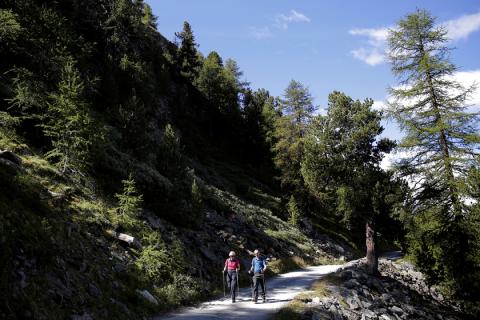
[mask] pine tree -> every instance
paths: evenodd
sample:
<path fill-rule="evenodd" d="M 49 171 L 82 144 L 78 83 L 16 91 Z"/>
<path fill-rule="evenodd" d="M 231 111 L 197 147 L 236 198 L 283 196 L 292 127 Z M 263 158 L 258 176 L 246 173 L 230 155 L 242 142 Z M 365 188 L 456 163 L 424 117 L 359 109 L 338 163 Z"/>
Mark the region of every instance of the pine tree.
<path fill-rule="evenodd" d="M 197 46 L 193 32 L 189 23 L 185 20 L 183 27 L 183 31 L 175 33 L 176 38 L 180 41 L 179 47 L 176 54 L 176 62 L 180 69 L 181 74 L 192 82 L 197 78 L 200 67 L 200 62 L 198 58 Z"/>
<path fill-rule="evenodd" d="M 357 228 L 363 225 L 366 231 L 367 265 L 370 273 L 377 273 L 378 260 L 375 248 L 375 218 L 380 214 L 388 214 L 383 209 L 375 215 L 375 210 L 379 210 L 380 206 L 374 204 L 375 186 L 380 181 L 389 181 L 383 178 L 384 174 L 379 167 L 383 152 L 388 152 L 394 147 L 393 142 L 386 140 L 375 141 L 384 129 L 380 126 L 381 116 L 379 112 L 372 110 L 373 100 L 367 99 L 363 102 L 351 98 L 340 92 L 334 92 L 329 95 L 329 104 L 327 116 L 317 116 L 311 124 L 305 143 L 305 154 L 302 164 L 301 173 L 309 190 L 321 201 L 334 212 L 340 215 L 347 227 L 357 233 L 362 233 Z M 383 198 L 377 193 L 377 203 Z"/>
<path fill-rule="evenodd" d="M 282 112 L 282 116 L 278 118 L 275 124 L 275 136 L 276 142 L 274 148 L 275 155 L 274 160 L 276 167 L 280 170 L 281 174 L 280 179 L 282 186 L 299 190 L 303 187 L 303 179 L 300 173 L 300 166 L 304 152 L 303 147 L 306 128 L 316 108 L 313 104 L 312 98 L 308 89 L 298 81 L 292 80 L 286 89 L 284 95 L 284 99 L 280 103 L 280 108 Z"/>
<path fill-rule="evenodd" d="M 61 80 L 58 85 L 58 90 L 50 95 L 50 99 L 47 115 L 48 122 L 42 125 L 45 135 L 51 138 L 53 148 L 47 152 L 47 158 L 54 160 L 64 173 L 68 171 L 74 172 L 86 170 L 90 163 L 89 153 L 94 141 L 95 133 L 98 133 L 98 128 L 96 128 L 89 112 L 89 106 L 83 99 L 84 84 L 77 69 L 72 61 L 68 61 L 64 66 L 62 71 Z"/>
<path fill-rule="evenodd" d="M 466 168 L 474 164 L 480 142 L 478 131 L 478 115 L 466 111 L 466 102 L 474 87 L 464 88 L 451 77 L 458 69 L 448 60 L 447 33 L 446 29 L 435 25 L 435 20 L 426 10 L 418 10 L 398 22 L 398 29 L 391 30 L 388 39 L 390 60 L 393 72 L 400 80 L 400 86 L 389 89 L 395 101 L 390 104 L 390 113 L 407 133 L 399 147 L 411 155 L 401 160 L 399 168 L 403 174 L 419 181 L 420 190 L 435 189 L 437 194 L 437 203 L 449 207 L 447 220 L 453 217 L 459 218 L 462 213 L 459 184 L 461 177 L 465 176 Z"/>

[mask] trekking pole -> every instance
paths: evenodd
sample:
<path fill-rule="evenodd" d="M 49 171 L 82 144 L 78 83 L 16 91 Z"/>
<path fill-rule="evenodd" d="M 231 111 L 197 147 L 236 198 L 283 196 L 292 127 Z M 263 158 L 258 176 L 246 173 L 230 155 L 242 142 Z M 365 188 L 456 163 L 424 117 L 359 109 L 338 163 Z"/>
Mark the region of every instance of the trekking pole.
<path fill-rule="evenodd" d="M 239 277 L 240 271 L 238 271 L 237 274 L 237 287 L 238 293 L 237 291 L 238 298 L 240 293 L 239 284 Z"/>
<path fill-rule="evenodd" d="M 253 276 L 249 276 L 251 289 L 251 299 L 253 302 L 254 298 L 254 294 L 253 281 Z"/>
<path fill-rule="evenodd" d="M 267 289 L 265 279 L 265 274 L 263 272 L 262 276 L 263 278 L 264 292 L 265 298 L 266 300 Z"/>

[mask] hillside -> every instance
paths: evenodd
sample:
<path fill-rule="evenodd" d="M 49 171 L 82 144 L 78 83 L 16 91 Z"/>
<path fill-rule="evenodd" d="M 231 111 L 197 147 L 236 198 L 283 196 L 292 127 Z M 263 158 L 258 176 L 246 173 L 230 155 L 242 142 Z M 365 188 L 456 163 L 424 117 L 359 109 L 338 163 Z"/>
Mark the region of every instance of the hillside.
<path fill-rule="evenodd" d="M 436 99 L 425 100 L 415 120 L 401 106 L 403 97 L 415 97 L 416 92 L 397 91 L 398 109 L 394 115 L 410 132 L 407 140 L 399 142 L 383 137 L 385 114 L 376 108 L 373 98 L 358 99 L 336 90 L 329 93 L 326 112 L 321 112 L 308 86 L 292 78 L 281 96 L 274 96 L 266 89 L 252 87 L 234 59 L 223 57 L 216 51 L 201 52 L 191 25 L 186 21 L 170 42 L 157 27 L 157 18 L 144 0 L 7 0 L 0 2 L 0 271 L 0 319 L 143 319 L 223 294 L 221 269 L 229 251 L 235 250 L 242 264 L 240 278 L 245 280 L 254 249 L 260 249 L 269 262 L 268 277 L 310 265 L 339 264 L 365 255 L 366 275 L 379 277 L 378 253 L 389 249 L 403 250 L 425 276 L 427 286 L 438 286 L 447 300 L 456 298 L 460 307 L 472 314 L 478 313 L 479 245 L 479 201 L 478 138 L 475 115 L 463 111 L 470 88 L 457 97 L 450 97 L 448 88 L 434 89 L 431 81 L 460 90 L 456 83 L 437 79 L 421 62 L 431 57 L 423 51 L 412 57 L 420 61 L 401 68 L 408 56 L 399 54 L 392 70 L 414 80 L 431 79 L 415 84 L 452 103 L 452 110 L 440 110 Z M 400 23 L 403 32 L 391 30 L 391 45 L 411 44 L 411 28 L 433 29 L 433 18 L 425 11 L 418 10 Z M 417 147 L 425 150 L 399 162 L 390 170 L 383 169 L 380 164 L 387 153 Z M 441 69 L 438 74 L 447 75 L 456 68 L 444 62 L 430 65 Z M 441 51 L 446 40 L 440 36 L 431 47 Z M 407 183 L 416 175 L 422 176 L 417 187 Z M 420 161 L 432 151 L 435 157 Z M 440 52 L 434 59 L 446 58 Z M 424 105 L 432 109 L 423 113 Z"/>
<path fill-rule="evenodd" d="M 237 250 L 244 266 L 249 264 L 250 255 L 255 248 L 262 248 L 267 256 L 272 257 L 272 271 L 283 272 L 308 264 L 326 263 L 345 256 L 342 247 L 332 241 L 313 240 L 273 214 L 280 209 L 280 199 L 270 194 L 252 179 L 231 167 L 224 164 L 223 171 L 252 186 L 245 200 L 229 190 L 230 181 L 210 168 L 201 166 L 207 176 L 199 179 L 205 205 L 205 216 L 200 227 L 185 228 L 163 219 L 153 212 L 146 210 L 136 220 L 136 231 L 130 234 L 138 238 L 138 245 L 130 245 L 109 236 L 107 232 L 115 229 L 112 213 L 115 203 L 72 182 L 25 145 L 2 139 L 3 146 L 20 154 L 21 164 L 18 168 L 2 153 L 0 166 L 1 172 L 2 245 L 3 265 L 2 289 L 12 294 L 2 296 L 2 310 L 4 318 L 64 319 L 74 315 L 90 314 L 93 318 L 116 318 L 132 319 L 203 299 L 220 292 L 222 262 L 230 250 Z M 140 290 L 148 290 L 160 304 L 156 305 L 143 300 Z"/>
<path fill-rule="evenodd" d="M 305 264 L 322 263 L 351 256 L 341 245 L 326 237 L 315 240 L 284 220 L 287 215 L 284 200 L 267 168 L 251 165 L 257 158 L 245 160 L 241 141 L 233 148 L 231 135 L 225 135 L 224 128 L 210 122 L 228 119 L 181 75 L 169 57 L 176 47 L 156 31 L 136 19 L 143 16 L 142 6 L 136 7 L 129 2 L 84 3 L 83 7 L 75 2 L 48 5 L 27 1 L 5 2 L 6 9 L 1 8 L 1 18 L 10 28 L 2 31 L 1 67 L 6 76 L 1 79 L 0 176 L 1 276 L 0 287 L 5 294 L 0 297 L 0 316 L 6 319 L 66 319 L 84 315 L 94 318 L 138 319 L 217 295 L 222 291 L 220 270 L 229 250 L 236 250 L 245 267 L 254 249 L 261 248 L 272 260 L 271 272 L 284 272 Z M 79 52 L 75 39 L 82 39 L 89 50 Z M 74 126 L 77 140 L 69 140 L 67 128 Z M 333 230 L 330 235 L 340 240 L 349 239 Z M 110 23 L 115 28 L 103 29 L 103 23 Z M 32 56 L 28 51 L 36 47 L 38 55 Z M 66 51 L 55 51 L 54 46 L 64 46 Z M 57 26 L 48 25 L 49 20 L 58 22 Z"/>

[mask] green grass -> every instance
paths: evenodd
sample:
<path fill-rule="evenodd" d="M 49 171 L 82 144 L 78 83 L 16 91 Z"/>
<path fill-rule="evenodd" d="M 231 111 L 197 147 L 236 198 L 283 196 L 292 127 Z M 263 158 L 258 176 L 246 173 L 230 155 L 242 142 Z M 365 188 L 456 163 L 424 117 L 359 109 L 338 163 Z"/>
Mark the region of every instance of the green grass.
<path fill-rule="evenodd" d="M 332 294 L 328 286 L 337 285 L 342 281 L 339 277 L 334 274 L 331 274 L 326 276 L 312 284 L 308 291 L 299 294 L 290 302 L 279 310 L 277 312 L 271 319 L 274 320 L 304 319 L 304 315 L 306 311 L 309 307 L 306 302 L 312 302 L 312 299 L 317 297 L 320 298 L 327 297 Z"/>

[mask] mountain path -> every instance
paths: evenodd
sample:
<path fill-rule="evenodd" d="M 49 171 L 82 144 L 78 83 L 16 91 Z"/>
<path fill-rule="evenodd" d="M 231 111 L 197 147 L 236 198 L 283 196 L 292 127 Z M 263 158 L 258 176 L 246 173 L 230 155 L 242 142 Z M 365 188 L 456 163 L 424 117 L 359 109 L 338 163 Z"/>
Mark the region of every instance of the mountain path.
<path fill-rule="evenodd" d="M 230 319 L 240 320 L 244 319 L 255 320 L 262 320 L 269 319 L 274 313 L 293 299 L 298 294 L 309 289 L 310 286 L 317 280 L 328 274 L 336 271 L 342 265 L 326 265 L 309 267 L 302 270 L 286 273 L 270 279 L 266 279 L 267 295 L 267 301 L 264 303 L 260 302 L 256 304 L 251 301 L 251 291 L 250 287 L 246 287 L 240 289 L 240 293 L 236 303 L 231 303 L 230 297 L 218 299 L 203 303 L 196 307 L 185 308 L 170 314 L 154 317 L 153 320 L 207 320 Z M 248 283 L 248 279 L 240 277 L 240 285 L 244 286 Z"/>

